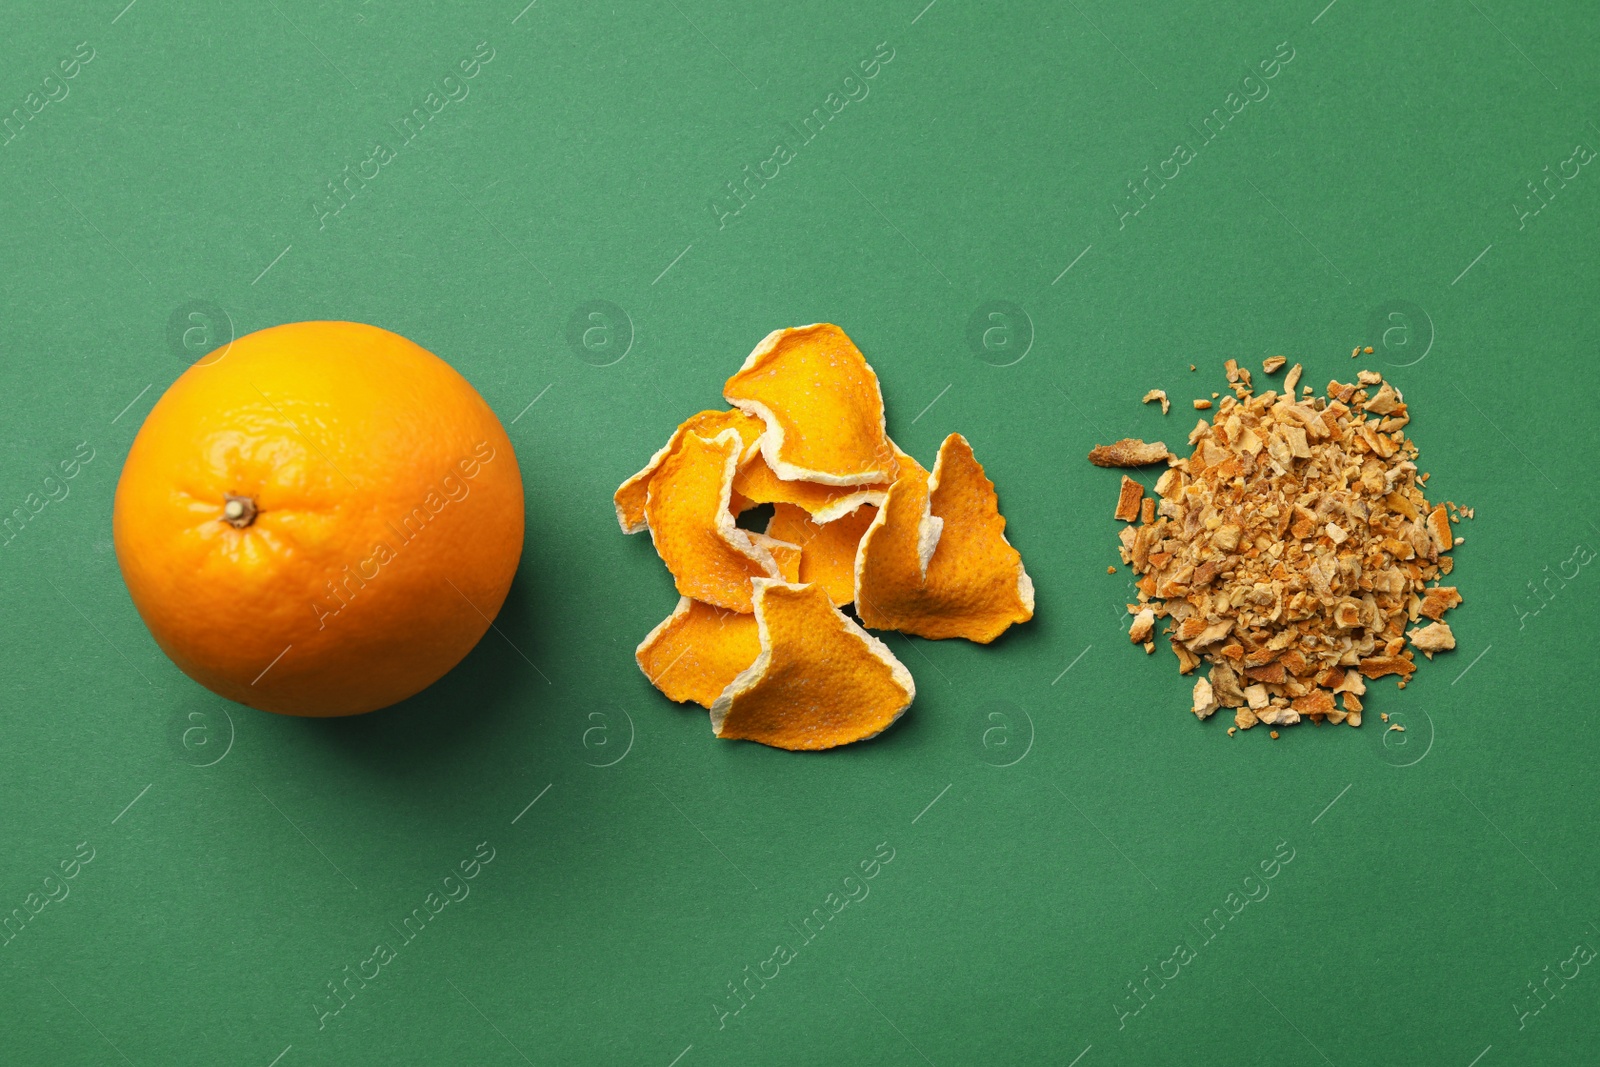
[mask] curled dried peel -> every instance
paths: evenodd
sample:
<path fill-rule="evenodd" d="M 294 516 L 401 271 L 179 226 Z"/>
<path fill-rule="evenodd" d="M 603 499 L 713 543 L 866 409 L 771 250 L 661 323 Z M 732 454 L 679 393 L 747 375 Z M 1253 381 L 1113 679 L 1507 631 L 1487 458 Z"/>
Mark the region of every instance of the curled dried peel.
<path fill-rule="evenodd" d="M 649 681 L 667 697 L 678 702 L 692 701 L 709 709 L 722 691 L 757 658 L 761 647 L 754 615 L 729 611 L 683 596 L 673 613 L 654 628 L 635 651 L 636 660 Z"/>
<path fill-rule="evenodd" d="M 728 428 L 710 440 L 689 432 L 662 461 L 650 481 L 645 513 L 650 534 L 659 556 L 667 566 L 681 595 L 738 612 L 751 612 L 751 578 L 780 576 L 781 570 L 770 549 L 737 526 L 729 507 L 732 478 L 744 445 L 738 430 Z"/>
<path fill-rule="evenodd" d="M 732 411 L 703 411 L 678 428 L 667 445 L 614 494 L 619 523 L 627 533 L 647 529 L 684 599 L 635 651 L 640 668 L 670 699 L 708 705 L 715 734 L 790 749 L 822 749 L 870 738 L 895 721 L 915 697 L 911 676 L 882 643 L 837 609 L 853 601 L 869 624 L 935 638 L 959 636 L 986 643 L 1033 613 L 1033 588 L 1017 554 L 1006 541 L 993 487 L 959 435 L 945 440 L 932 475 L 887 440 L 878 378 L 849 338 L 837 326 L 819 324 L 777 331 L 767 336 L 723 389 Z M 775 507 L 765 534 L 740 529 L 734 517 L 759 503 Z"/>
<path fill-rule="evenodd" d="M 753 603 L 761 650 L 753 663 L 729 684 L 710 707 L 713 731 L 718 737 L 744 739 L 792 751 L 826 749 L 876 736 L 894 722 L 912 702 L 916 689 L 911 675 L 884 644 L 837 610 L 819 585 L 794 585 L 766 579 L 755 579 Z"/>
<path fill-rule="evenodd" d="M 797 582 L 802 580 L 800 576 L 803 563 L 803 553 L 801 545 L 789 539 L 770 535 L 770 523 L 767 534 L 751 532 L 748 535 L 753 545 L 771 554 L 780 576 L 786 582 Z"/>
<path fill-rule="evenodd" d="M 788 580 L 821 585 L 834 604 L 841 607 L 854 601 L 855 563 L 861 538 L 877 514 L 877 507 L 862 505 L 847 515 L 821 525 L 800 507 L 779 502 L 767 527 L 767 535 L 799 545 L 801 550 L 798 578 Z"/>
<path fill-rule="evenodd" d="M 1004 537 L 1006 520 L 1000 515 L 996 491 L 963 435 L 952 434 L 943 442 L 929 482 L 931 516 L 944 522 L 941 539 L 927 566 L 925 584 L 944 604 L 943 621 L 954 626 L 952 634 L 987 644 L 1013 623 L 1032 619 L 1035 589 L 1018 553 Z"/>
<path fill-rule="evenodd" d="M 710 439 L 727 429 L 737 429 L 745 446 L 739 461 L 744 462 L 754 455 L 764 424 L 759 419 L 736 409 L 727 411 L 707 410 L 692 416 L 678 427 L 664 446 L 655 453 L 645 467 L 625 481 L 614 493 L 614 503 L 619 523 L 624 533 L 631 534 L 643 531 L 648 526 L 645 512 L 650 484 L 661 465 L 689 433 Z M 749 502 L 740 500 L 735 493 L 734 506 L 735 513 L 749 506 Z"/>
<path fill-rule="evenodd" d="M 887 493 L 888 483 L 852 486 L 835 486 L 812 481 L 797 481 L 780 479 L 757 450 L 743 464 L 735 476 L 734 491 L 755 505 L 765 503 L 795 505 L 803 509 L 818 523 L 829 523 L 854 511 L 863 504 L 880 505 Z"/>
<path fill-rule="evenodd" d="M 898 453 L 899 475 L 860 541 L 854 568 L 854 599 L 863 624 L 874 628 L 893 629 L 897 619 L 919 615 L 923 603 L 922 588 L 927 563 L 936 548 L 943 523 L 934 521 L 928 509 L 928 472 L 909 455 Z"/>
<path fill-rule="evenodd" d="M 896 476 L 894 452 L 885 434 L 884 409 L 877 376 L 856 347 L 840 328 L 828 323 L 777 330 L 766 336 L 724 386 L 724 398 L 735 407 L 760 418 L 765 425 L 759 446 L 767 464 L 780 479 L 844 486 L 869 485 L 889 482 Z"/>
<path fill-rule="evenodd" d="M 865 626 L 892 629 L 933 639 L 959 637 L 987 644 L 1015 623 L 1027 621 L 1033 616 L 1034 590 L 1020 557 L 1004 536 L 1005 521 L 999 512 L 997 494 L 964 437 L 953 433 L 943 442 L 932 474 L 919 478 L 917 470 L 902 474 L 862 541 L 856 568 L 856 607 Z"/>

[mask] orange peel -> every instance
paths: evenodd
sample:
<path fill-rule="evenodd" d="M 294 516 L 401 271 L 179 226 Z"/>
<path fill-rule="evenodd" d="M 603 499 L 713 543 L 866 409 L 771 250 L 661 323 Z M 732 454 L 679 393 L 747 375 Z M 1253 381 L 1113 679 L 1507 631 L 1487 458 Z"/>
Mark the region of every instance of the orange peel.
<path fill-rule="evenodd" d="M 682 596 L 675 610 L 651 631 L 638 647 L 634 656 L 642 672 L 667 698 L 679 702 L 692 701 L 708 708 L 733 680 L 757 658 L 761 648 L 754 615 L 733 612 Z"/>
<path fill-rule="evenodd" d="M 886 500 L 861 538 L 854 566 L 854 601 L 864 624 L 877 629 L 894 629 L 898 619 L 919 616 L 923 611 L 923 587 L 927 566 L 941 535 L 943 522 L 930 516 L 928 492 L 929 472 L 903 451 L 897 455 L 899 475 L 886 495 Z"/>
<path fill-rule="evenodd" d="M 801 572 L 803 565 L 803 551 L 801 545 L 790 540 L 772 536 L 769 523 L 769 533 L 748 532 L 748 536 L 754 545 L 770 553 L 781 577 L 784 581 L 792 583 L 801 581 Z"/>
<path fill-rule="evenodd" d="M 707 707 L 714 735 L 790 750 L 821 750 L 873 737 L 897 720 L 915 699 L 915 681 L 886 645 L 863 627 L 891 629 L 932 639 L 959 637 L 986 644 L 1034 613 L 1034 586 L 1008 539 L 995 488 L 959 433 L 945 438 L 930 473 L 887 438 L 879 379 L 853 342 L 836 325 L 815 324 L 775 331 L 764 338 L 723 388 L 731 410 L 705 410 L 684 421 L 647 465 L 613 494 L 619 524 L 628 534 L 647 529 L 681 596 L 675 610 L 638 645 L 634 657 L 647 678 L 670 699 Z M 765 532 L 741 528 L 736 516 L 758 505 L 772 506 Z M 853 602 L 860 621 L 840 611 Z"/>
<path fill-rule="evenodd" d="M 881 506 L 888 489 L 888 483 L 851 486 L 835 486 L 812 481 L 796 481 L 779 478 L 758 450 L 739 468 L 734 481 L 735 497 L 741 496 L 751 504 L 795 505 L 804 509 L 818 524 L 830 523 L 866 504 Z"/>
<path fill-rule="evenodd" d="M 830 323 L 776 330 L 766 336 L 724 386 L 724 399 L 736 408 L 759 418 L 765 424 L 759 447 L 767 465 L 780 480 L 816 482 L 833 486 L 864 486 L 890 482 L 896 475 L 894 452 L 886 436 L 882 396 L 876 374 L 844 331 Z"/>
<path fill-rule="evenodd" d="M 744 464 L 754 453 L 765 424 L 758 419 L 736 409 L 702 411 L 686 420 L 676 428 L 666 444 L 654 454 L 645 467 L 622 483 L 613 496 L 619 524 L 626 535 L 641 532 L 647 528 L 646 508 L 650 483 L 666 458 L 676 450 L 686 435 L 692 434 L 711 439 L 726 429 L 737 429 L 746 447 L 739 460 Z M 735 513 L 749 507 L 750 503 L 735 492 L 732 504 Z"/>
<path fill-rule="evenodd" d="M 1034 588 L 1018 553 L 1006 540 L 996 492 L 963 436 L 952 433 L 942 444 L 932 473 L 924 475 L 918 466 L 902 463 L 902 473 L 862 540 L 856 566 L 856 605 L 863 624 L 876 629 L 892 629 L 932 639 L 963 638 L 987 645 L 1013 624 L 1029 620 L 1034 612 Z"/>
<path fill-rule="evenodd" d="M 737 526 L 729 506 L 732 480 L 744 444 L 738 430 L 730 428 L 709 439 L 688 432 L 662 460 L 650 480 L 645 511 L 647 525 L 657 552 L 673 576 L 679 594 L 730 610 L 749 613 L 752 609 L 750 579 L 760 577 L 778 578 L 782 573 L 771 549 Z"/>
<path fill-rule="evenodd" d="M 898 719 L 915 697 L 915 684 L 909 672 L 880 641 L 836 609 L 820 585 L 794 585 L 761 577 L 753 581 L 753 600 L 760 650 L 755 660 L 732 680 L 709 709 L 713 731 L 717 737 L 749 740 L 788 750 L 822 750 L 876 736 Z"/>
<path fill-rule="evenodd" d="M 800 546 L 801 552 L 797 577 L 788 580 L 821 585 L 836 606 L 843 607 L 855 600 L 855 563 L 861 538 L 876 516 L 878 509 L 870 504 L 864 504 L 840 518 L 821 525 L 801 507 L 786 503 L 777 503 L 766 531 L 768 535 Z"/>

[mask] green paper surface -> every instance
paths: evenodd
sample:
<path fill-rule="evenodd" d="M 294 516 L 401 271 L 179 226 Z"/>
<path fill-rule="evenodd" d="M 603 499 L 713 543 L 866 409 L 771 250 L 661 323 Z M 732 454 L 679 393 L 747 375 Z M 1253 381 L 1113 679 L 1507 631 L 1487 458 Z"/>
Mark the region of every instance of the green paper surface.
<path fill-rule="evenodd" d="M 0 51 L 0 509 L 25 512 L 0 548 L 5 650 L 0 656 L 0 914 L 21 915 L 0 945 L 0 1061 L 9 1064 L 971 1064 L 1591 1064 L 1600 1039 L 1595 764 L 1596 452 L 1597 12 L 1582 3 L 1286 4 L 664 3 L 98 0 L 8 11 Z M 111 503 L 121 462 L 150 406 L 186 365 L 231 335 L 319 317 L 375 323 L 413 339 L 459 368 L 508 425 L 527 486 L 527 548 L 497 628 L 444 680 L 404 704 L 350 721 L 297 721 L 222 702 L 177 671 L 139 622 L 111 550 Z M 677 602 L 648 538 L 620 535 L 609 496 L 690 413 L 720 405 L 720 385 L 769 329 L 819 321 L 841 324 L 880 374 L 892 437 L 926 465 L 951 431 L 973 442 L 1037 588 L 1037 617 L 987 647 L 884 636 L 918 681 L 915 706 L 878 740 L 817 756 L 714 740 L 704 711 L 666 702 L 634 666 L 633 647 Z M 1457 557 L 1456 650 L 1423 664 L 1405 693 L 1376 682 L 1365 725 L 1227 735 L 1225 715 L 1197 724 L 1166 642 L 1148 657 L 1123 634 L 1131 583 L 1115 552 L 1117 475 L 1086 463 L 1089 447 L 1129 435 L 1181 444 L 1230 356 L 1253 370 L 1275 353 L 1304 364 L 1308 385 L 1379 368 L 1405 393 L 1431 496 L 1477 508 Z M 1138 400 L 1152 386 L 1171 394 L 1171 415 Z"/>

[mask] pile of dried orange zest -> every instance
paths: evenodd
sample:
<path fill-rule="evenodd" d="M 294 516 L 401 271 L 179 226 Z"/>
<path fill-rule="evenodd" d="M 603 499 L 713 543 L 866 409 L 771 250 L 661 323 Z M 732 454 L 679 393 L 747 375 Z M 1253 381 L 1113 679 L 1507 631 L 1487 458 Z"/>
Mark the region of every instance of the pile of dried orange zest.
<path fill-rule="evenodd" d="M 1294 395 L 1302 369 L 1298 363 L 1285 376 L 1282 392 L 1253 393 L 1249 372 L 1229 360 L 1226 372 L 1234 395 L 1222 397 L 1212 422 L 1200 421 L 1188 437 L 1194 453 L 1185 459 L 1169 454 L 1164 444 L 1127 440 L 1091 451 L 1090 461 L 1114 468 L 1166 463 L 1151 499 L 1140 484 L 1124 475 L 1114 517 L 1132 523 L 1120 532 L 1122 558 L 1140 578 L 1129 638 L 1152 652 L 1157 620 L 1164 620 L 1183 675 L 1206 662 L 1211 670 L 1194 684 L 1192 711 L 1202 720 L 1222 707 L 1235 709 L 1235 729 L 1327 721 L 1359 726 L 1367 681 L 1396 674 L 1403 689 L 1416 667 L 1415 657 L 1455 648 L 1455 637 L 1441 616 L 1462 599 L 1455 588 L 1428 584 L 1452 571 L 1453 523 L 1472 512 L 1427 502 L 1416 463 L 1417 449 L 1403 431 L 1410 419 L 1402 396 L 1376 372 L 1362 370 L 1356 383 L 1329 382 L 1326 398 Z M 1263 364 L 1272 375 L 1286 362 L 1275 356 Z"/>
<path fill-rule="evenodd" d="M 938 639 L 959 637 L 985 644 L 1033 614 L 1033 586 L 1015 549 L 1007 542 L 994 488 L 963 437 L 953 433 L 942 444 L 931 473 L 888 440 L 878 377 L 838 326 L 818 324 L 771 332 L 722 391 L 732 409 L 697 413 L 613 497 L 625 533 L 648 531 L 681 596 L 678 607 L 639 644 L 635 658 L 650 681 L 671 699 L 708 707 L 714 734 L 795 750 L 824 749 L 876 736 L 907 710 L 916 692 L 910 672 L 862 625 Z M 763 503 L 774 508 L 764 533 L 739 528 L 736 516 Z M 840 609 L 854 603 L 859 622 Z"/>

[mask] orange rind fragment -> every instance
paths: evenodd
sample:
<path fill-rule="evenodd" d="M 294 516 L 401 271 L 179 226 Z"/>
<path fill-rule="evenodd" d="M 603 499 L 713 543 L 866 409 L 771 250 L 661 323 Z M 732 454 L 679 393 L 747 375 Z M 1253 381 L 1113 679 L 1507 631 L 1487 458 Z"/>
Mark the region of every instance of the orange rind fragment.
<path fill-rule="evenodd" d="M 758 449 L 739 469 L 734 479 L 734 493 L 755 504 L 795 505 L 805 510 L 817 523 L 826 524 L 852 512 L 864 504 L 880 506 L 888 490 L 888 483 L 848 486 L 835 486 L 812 481 L 796 481 L 779 479 Z"/>
<path fill-rule="evenodd" d="M 765 425 L 760 442 L 761 453 L 777 478 L 792 481 L 810 481 L 835 486 L 863 486 L 891 482 L 896 474 L 894 452 L 885 434 L 884 409 L 877 376 L 855 345 L 839 327 L 828 323 L 777 330 L 767 335 L 724 386 L 724 398 L 735 407 L 760 418 Z"/>
<path fill-rule="evenodd" d="M 693 434 L 709 439 L 729 428 L 738 430 L 746 447 L 740 458 L 741 464 L 753 456 L 764 425 L 760 420 L 736 409 L 727 411 L 707 410 L 690 417 L 675 430 L 667 444 L 657 451 L 645 467 L 625 481 L 614 493 L 614 502 L 619 523 L 625 534 L 641 533 L 647 526 L 645 510 L 651 481 L 663 462 L 679 445 L 686 435 Z M 734 502 L 735 513 L 749 506 L 748 502 L 740 501 L 736 492 Z"/>
<path fill-rule="evenodd" d="M 1035 590 L 1018 553 L 1006 540 L 996 492 L 964 437 L 952 433 L 942 444 L 931 476 L 913 464 L 902 462 L 902 473 L 861 542 L 856 568 L 856 607 L 864 625 L 876 629 L 892 629 L 932 639 L 959 637 L 987 645 L 1014 623 L 1027 621 L 1033 616 Z"/>
<path fill-rule="evenodd" d="M 900 474 L 889 490 L 885 502 L 860 540 L 854 571 L 854 603 L 864 624 L 875 629 L 893 629 L 897 619 L 920 617 L 924 610 L 923 585 L 927 564 L 937 546 L 943 523 L 932 518 L 928 504 L 928 472 L 910 456 L 900 451 L 897 456 Z"/>
<path fill-rule="evenodd" d="M 1130 522 L 1140 519 L 1140 508 L 1144 493 L 1142 484 L 1124 475 L 1122 477 L 1118 503 L 1114 513 L 1115 519 Z"/>
<path fill-rule="evenodd" d="M 874 737 L 901 716 L 916 696 L 912 675 L 864 625 L 937 639 L 960 637 L 985 644 L 1034 614 L 1034 589 L 1018 554 L 1006 539 L 995 489 L 960 434 L 945 439 L 931 473 L 888 440 L 879 378 L 839 327 L 818 323 L 769 333 L 723 389 L 732 410 L 700 412 L 682 424 L 646 466 L 613 495 L 619 524 L 628 534 L 647 529 L 681 596 L 676 609 L 637 646 L 636 661 L 651 683 L 672 700 L 708 707 L 714 735 L 790 750 L 822 750 Z M 760 504 L 774 507 L 765 532 L 741 529 L 735 517 Z M 1134 455 L 1119 441 L 1114 466 L 1149 462 L 1159 443 Z M 1127 489 L 1119 512 L 1152 511 L 1154 503 Z M 838 610 L 854 602 L 860 621 Z"/>
<path fill-rule="evenodd" d="M 770 535 L 770 522 L 768 534 L 752 532 L 747 534 L 754 545 L 770 553 L 777 567 L 780 576 L 784 581 L 792 583 L 801 581 L 801 573 L 803 565 L 803 551 L 801 545 L 788 539 L 782 539 Z"/>
<path fill-rule="evenodd" d="M 754 615 L 729 611 L 682 596 L 674 612 L 654 628 L 635 651 L 636 660 L 649 681 L 667 697 L 678 702 L 692 701 L 710 709 L 718 695 L 757 658 L 761 647 Z"/>
<path fill-rule="evenodd" d="M 840 518 L 820 525 L 800 506 L 778 502 L 766 531 L 768 535 L 801 546 L 798 577 L 785 580 L 821 585 L 835 605 L 841 607 L 853 602 L 855 597 L 854 582 L 855 562 L 861 538 L 877 514 L 877 507 L 862 505 Z"/>
<path fill-rule="evenodd" d="M 737 526 L 729 507 L 732 479 L 744 445 L 737 429 L 726 429 L 710 440 L 693 433 L 686 434 L 661 462 L 650 481 L 645 511 L 647 524 L 655 549 L 672 574 L 679 594 L 727 609 L 746 613 L 752 610 L 750 579 L 758 577 L 778 578 L 782 572 L 770 549 Z"/>
<path fill-rule="evenodd" d="M 767 579 L 755 579 L 753 600 L 760 650 L 754 662 L 739 674 L 713 702 L 710 712 L 713 731 L 718 737 L 750 740 L 789 751 L 826 749 L 876 736 L 894 722 L 912 702 L 916 689 L 910 673 L 883 643 L 836 609 L 820 585 L 795 585 Z"/>

